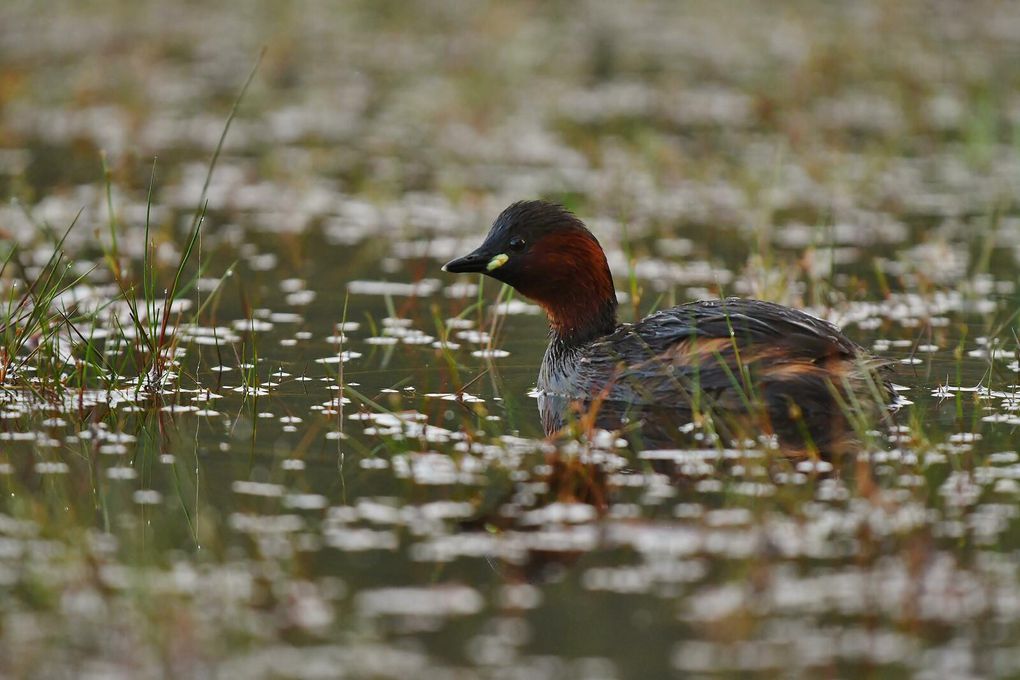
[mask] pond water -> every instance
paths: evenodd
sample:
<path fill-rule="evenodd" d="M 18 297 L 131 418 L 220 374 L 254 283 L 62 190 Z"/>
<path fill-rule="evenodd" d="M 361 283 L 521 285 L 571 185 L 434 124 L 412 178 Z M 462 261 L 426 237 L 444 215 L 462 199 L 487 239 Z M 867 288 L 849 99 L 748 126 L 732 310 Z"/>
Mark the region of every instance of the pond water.
<path fill-rule="evenodd" d="M 1020 446 L 1020 288 L 1020 8 L 976 2 L 966 16 L 922 3 L 795 3 L 784 7 L 605 3 L 257 3 L 226 9 L 173 1 L 150 9 L 112 0 L 57 3 L 44 15 L 30 1 L 10 0 L 0 11 L 0 181 L 4 268 L 0 280 L 0 675 L 15 677 L 574 678 L 727 677 L 1007 677 L 1020 675 Z M 442 263 L 471 249 L 508 202 L 539 196 L 564 202 L 586 220 L 608 251 L 626 320 L 685 300 L 738 294 L 791 304 L 840 324 L 852 339 L 892 362 L 905 404 L 890 422 L 873 423 L 856 456 L 830 461 L 789 461 L 760 441 L 715 442 L 699 422 L 676 422 L 677 446 L 652 449 L 631 431 L 589 430 L 546 439 L 532 392 L 547 333 L 540 310 L 489 280 L 441 273 Z"/>

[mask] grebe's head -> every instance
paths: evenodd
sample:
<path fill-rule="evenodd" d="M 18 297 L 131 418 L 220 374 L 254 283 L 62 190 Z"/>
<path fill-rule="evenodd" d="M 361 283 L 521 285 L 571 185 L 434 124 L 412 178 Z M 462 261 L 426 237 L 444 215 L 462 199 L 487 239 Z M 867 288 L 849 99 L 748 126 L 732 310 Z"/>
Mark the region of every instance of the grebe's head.
<path fill-rule="evenodd" d="M 609 331 L 615 324 L 616 298 L 611 275 L 604 252 L 595 237 L 575 215 L 561 205 L 542 201 L 522 201 L 510 205 L 496 219 L 482 245 L 469 254 L 448 263 L 442 268 L 448 272 L 475 272 L 484 274 L 510 285 L 523 295 L 535 301 L 545 309 L 554 331 L 561 336 L 581 340 Z"/>

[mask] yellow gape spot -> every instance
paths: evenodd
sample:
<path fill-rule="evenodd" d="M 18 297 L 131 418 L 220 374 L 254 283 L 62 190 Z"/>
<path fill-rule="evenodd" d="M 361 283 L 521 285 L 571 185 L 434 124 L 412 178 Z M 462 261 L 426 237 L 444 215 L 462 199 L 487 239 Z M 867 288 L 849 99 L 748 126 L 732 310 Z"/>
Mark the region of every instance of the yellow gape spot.
<path fill-rule="evenodd" d="M 488 263 L 486 267 L 487 271 L 491 272 L 501 267 L 509 260 L 509 255 L 501 253 L 494 256 Z"/>

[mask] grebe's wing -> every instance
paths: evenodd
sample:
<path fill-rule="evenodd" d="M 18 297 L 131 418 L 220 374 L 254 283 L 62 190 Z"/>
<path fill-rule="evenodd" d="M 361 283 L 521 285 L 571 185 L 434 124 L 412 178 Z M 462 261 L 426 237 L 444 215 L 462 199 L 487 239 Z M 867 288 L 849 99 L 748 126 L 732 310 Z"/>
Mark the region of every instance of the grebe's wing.
<path fill-rule="evenodd" d="M 679 391 L 710 393 L 731 402 L 764 389 L 784 398 L 800 393 L 805 401 L 813 391 L 832 392 L 827 386 L 859 381 L 876 363 L 867 352 L 844 336 L 834 325 L 798 310 L 759 300 L 731 298 L 690 303 L 652 314 L 633 326 L 625 326 L 590 347 L 586 360 L 593 375 L 615 375 L 611 397 L 649 403 L 667 399 Z"/>

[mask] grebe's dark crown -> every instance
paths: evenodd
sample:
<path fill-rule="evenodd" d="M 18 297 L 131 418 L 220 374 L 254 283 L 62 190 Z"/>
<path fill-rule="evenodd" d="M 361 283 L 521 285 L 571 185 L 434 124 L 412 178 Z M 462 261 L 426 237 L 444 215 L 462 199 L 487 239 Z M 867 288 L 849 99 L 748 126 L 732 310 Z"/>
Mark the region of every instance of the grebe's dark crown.
<path fill-rule="evenodd" d="M 577 230 L 591 235 L 586 226 L 575 214 L 560 204 L 541 200 L 517 201 L 502 211 L 493 224 L 488 238 L 497 237 L 511 237 L 515 236 L 532 241 L 550 233 L 563 230 Z"/>

